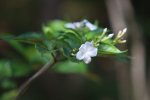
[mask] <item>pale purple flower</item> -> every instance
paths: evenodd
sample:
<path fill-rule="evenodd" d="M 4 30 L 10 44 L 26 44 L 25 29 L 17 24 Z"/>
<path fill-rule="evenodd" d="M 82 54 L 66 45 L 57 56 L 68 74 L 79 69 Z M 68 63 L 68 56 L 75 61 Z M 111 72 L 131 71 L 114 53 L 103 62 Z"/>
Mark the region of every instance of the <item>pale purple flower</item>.
<path fill-rule="evenodd" d="M 87 20 L 85 19 L 79 22 L 77 22 L 69 23 L 65 24 L 65 27 L 68 28 L 74 29 L 87 27 L 88 29 L 92 31 L 97 29 L 97 26 L 94 25 Z"/>
<path fill-rule="evenodd" d="M 86 27 L 87 27 L 92 31 L 97 29 L 97 26 L 94 25 L 87 20 L 85 18 L 82 22 L 84 23 Z"/>
<path fill-rule="evenodd" d="M 68 28 L 74 29 L 78 28 L 82 28 L 84 26 L 83 23 L 79 22 L 72 22 L 74 23 L 69 23 L 65 24 L 65 27 Z"/>
<path fill-rule="evenodd" d="M 94 46 L 92 42 L 86 42 L 80 46 L 79 50 L 76 55 L 76 57 L 78 60 L 82 60 L 87 64 L 91 62 L 91 57 L 95 57 L 97 55 L 98 49 L 95 47 Z"/>

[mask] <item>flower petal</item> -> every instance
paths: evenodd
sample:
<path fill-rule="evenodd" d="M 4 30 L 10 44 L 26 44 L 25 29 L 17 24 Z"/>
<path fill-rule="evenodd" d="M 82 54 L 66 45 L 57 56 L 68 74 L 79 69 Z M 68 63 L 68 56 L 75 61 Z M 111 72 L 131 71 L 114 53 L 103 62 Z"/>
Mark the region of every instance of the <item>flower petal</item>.
<path fill-rule="evenodd" d="M 76 55 L 76 57 L 79 61 L 80 60 L 84 59 L 85 55 L 84 52 L 80 51 L 78 51 Z"/>
<path fill-rule="evenodd" d="M 97 29 L 97 26 L 94 25 L 87 20 L 85 18 L 82 22 L 84 23 L 86 27 L 90 29 L 92 31 Z"/>
<path fill-rule="evenodd" d="M 76 28 L 82 28 L 83 26 L 81 22 L 76 22 L 72 23 L 74 24 Z"/>
<path fill-rule="evenodd" d="M 88 48 L 89 47 L 93 47 L 93 43 L 88 41 L 87 42 L 86 41 L 84 45 Z"/>
<path fill-rule="evenodd" d="M 79 51 L 85 51 L 86 49 L 86 48 L 85 44 L 82 44 L 79 49 Z"/>
<path fill-rule="evenodd" d="M 74 29 L 76 28 L 74 24 L 72 23 L 68 23 L 64 25 L 66 26 L 64 27 Z"/>
<path fill-rule="evenodd" d="M 91 57 L 89 56 L 85 56 L 87 57 L 84 57 L 83 61 L 87 64 L 91 62 Z"/>
<path fill-rule="evenodd" d="M 86 42 L 80 46 L 79 51 L 85 51 L 83 52 L 88 51 L 86 50 L 90 47 L 94 47 L 93 46 L 92 42 Z"/>
<path fill-rule="evenodd" d="M 93 48 L 89 48 L 91 49 L 87 52 L 87 56 L 88 55 L 91 57 L 95 57 L 97 55 L 98 49 L 94 47 Z"/>
<path fill-rule="evenodd" d="M 86 24 L 86 28 L 87 27 L 92 31 L 97 29 L 97 27 L 89 22 L 87 22 Z"/>

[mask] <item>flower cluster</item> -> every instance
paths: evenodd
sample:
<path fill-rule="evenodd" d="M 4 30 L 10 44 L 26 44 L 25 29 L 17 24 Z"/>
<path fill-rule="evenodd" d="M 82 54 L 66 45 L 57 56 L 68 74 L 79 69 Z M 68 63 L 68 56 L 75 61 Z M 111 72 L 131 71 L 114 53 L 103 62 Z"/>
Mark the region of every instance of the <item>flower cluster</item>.
<path fill-rule="evenodd" d="M 97 56 L 98 52 L 98 46 L 101 45 L 101 42 L 104 42 L 112 38 L 114 35 L 113 33 L 108 35 L 106 35 L 107 31 L 107 28 L 105 28 L 102 33 L 102 34 L 99 35 L 97 40 L 95 41 L 91 40 L 91 42 L 87 41 L 85 41 L 85 43 L 80 46 L 77 53 L 75 55 L 77 60 L 82 60 L 87 64 L 91 62 L 91 58 Z M 82 29 L 82 28 L 86 27 L 91 31 L 96 30 L 98 27 L 94 25 L 88 21 L 86 20 L 82 20 L 81 22 L 77 22 L 69 23 L 65 24 L 66 29 L 67 28 L 74 29 Z M 114 46 L 117 43 L 125 43 L 126 41 L 127 40 L 122 40 L 123 35 L 126 33 L 127 29 L 126 27 L 125 29 L 122 29 L 124 30 L 118 32 L 118 33 L 114 39 L 112 43 Z"/>
<path fill-rule="evenodd" d="M 97 26 L 94 25 L 87 20 L 85 19 L 79 22 L 68 23 L 64 26 L 67 28 L 76 29 L 81 29 L 85 27 L 86 27 L 90 30 L 92 31 L 97 29 Z"/>
<path fill-rule="evenodd" d="M 115 43 L 113 44 L 120 43 L 126 43 L 126 40 L 123 40 L 122 38 L 125 34 L 127 30 L 127 28 L 124 28 L 122 31 L 120 30 L 117 35 L 113 42 Z"/>

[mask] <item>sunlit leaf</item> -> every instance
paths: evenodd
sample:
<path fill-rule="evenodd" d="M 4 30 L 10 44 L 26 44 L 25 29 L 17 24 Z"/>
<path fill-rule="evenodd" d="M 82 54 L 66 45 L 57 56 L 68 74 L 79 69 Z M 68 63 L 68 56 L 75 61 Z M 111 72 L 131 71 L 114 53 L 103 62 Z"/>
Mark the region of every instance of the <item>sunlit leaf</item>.
<path fill-rule="evenodd" d="M 112 45 L 104 43 L 101 43 L 98 48 L 99 48 L 99 51 L 98 51 L 100 55 L 104 55 L 111 54 L 109 55 L 113 54 L 111 55 L 120 54 L 125 52 L 127 51 L 122 51 L 120 50 L 116 47 Z"/>
<path fill-rule="evenodd" d="M 61 32 L 65 30 L 66 30 L 64 26 L 65 22 L 60 20 L 53 20 L 55 21 L 51 21 L 44 25 L 43 26 L 43 31 L 45 35 L 49 38 L 58 36 L 58 34 L 59 36 Z"/>

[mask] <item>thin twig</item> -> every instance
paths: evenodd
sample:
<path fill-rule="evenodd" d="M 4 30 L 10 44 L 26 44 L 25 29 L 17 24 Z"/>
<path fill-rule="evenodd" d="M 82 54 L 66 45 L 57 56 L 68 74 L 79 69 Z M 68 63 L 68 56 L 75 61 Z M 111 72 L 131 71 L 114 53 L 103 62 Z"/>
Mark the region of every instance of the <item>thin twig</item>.
<path fill-rule="evenodd" d="M 55 56 L 53 61 L 50 61 L 46 64 L 37 72 L 24 83 L 20 88 L 16 97 L 16 100 L 20 100 L 19 99 L 25 92 L 29 87 L 29 86 L 32 82 L 46 71 L 51 67 L 57 62 L 55 58 Z"/>

